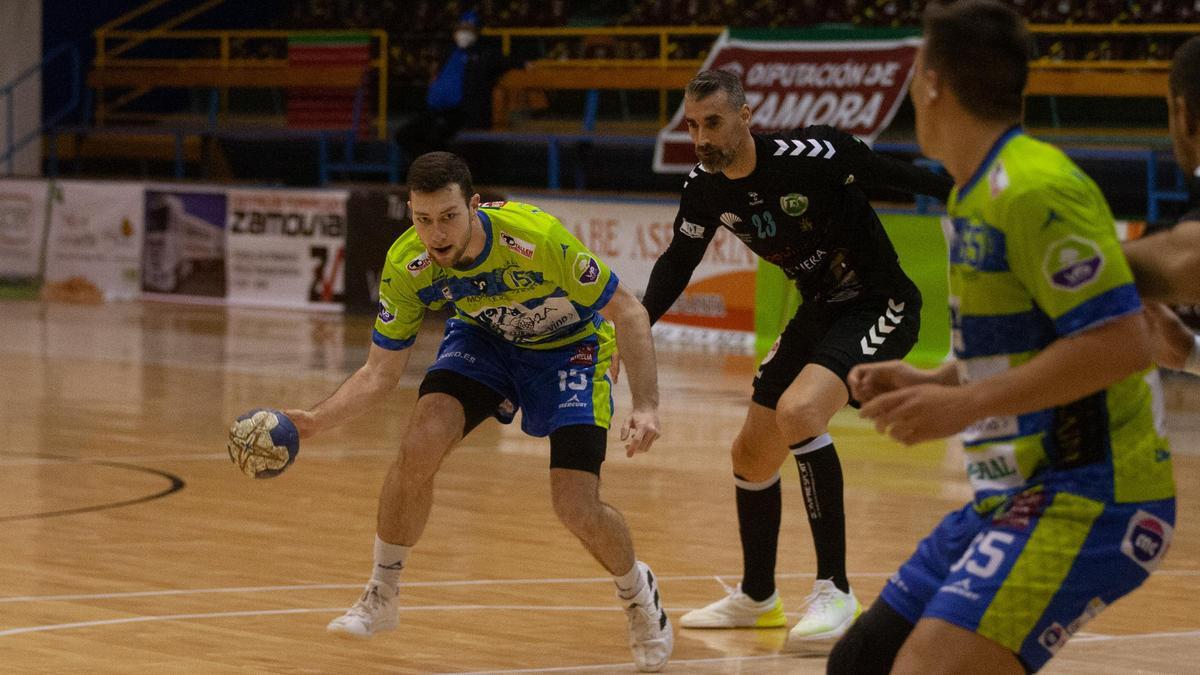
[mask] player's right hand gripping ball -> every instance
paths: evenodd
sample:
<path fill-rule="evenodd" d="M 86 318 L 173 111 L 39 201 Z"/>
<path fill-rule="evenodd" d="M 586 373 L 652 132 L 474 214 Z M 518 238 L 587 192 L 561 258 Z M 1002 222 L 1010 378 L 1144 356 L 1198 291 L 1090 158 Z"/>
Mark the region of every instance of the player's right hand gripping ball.
<path fill-rule="evenodd" d="M 227 449 L 233 463 L 246 475 L 260 479 L 278 476 L 294 461 L 299 449 L 299 434 L 293 422 L 282 412 L 272 409 L 255 409 L 237 418 L 230 427 Z"/>

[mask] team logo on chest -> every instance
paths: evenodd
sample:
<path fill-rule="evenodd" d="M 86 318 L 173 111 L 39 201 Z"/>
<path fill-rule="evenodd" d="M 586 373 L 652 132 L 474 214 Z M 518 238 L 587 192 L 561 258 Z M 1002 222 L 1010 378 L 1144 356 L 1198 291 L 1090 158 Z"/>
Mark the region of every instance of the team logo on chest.
<path fill-rule="evenodd" d="M 752 206 L 762 205 L 764 202 L 759 193 L 751 191 L 747 193 L 749 201 L 749 205 Z"/>
<path fill-rule="evenodd" d="M 784 196 L 780 197 L 780 208 L 786 214 L 793 217 L 798 217 L 807 211 L 809 204 L 809 200 L 807 196 L 797 193 L 791 193 Z"/>

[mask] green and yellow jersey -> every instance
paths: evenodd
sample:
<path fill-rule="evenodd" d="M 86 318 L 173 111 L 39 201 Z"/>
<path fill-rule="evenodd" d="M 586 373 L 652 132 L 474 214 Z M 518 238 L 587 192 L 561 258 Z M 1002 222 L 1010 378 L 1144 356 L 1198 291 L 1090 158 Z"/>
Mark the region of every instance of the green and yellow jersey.
<path fill-rule="evenodd" d="M 484 250 L 468 269 L 443 268 L 432 261 L 413 227 L 401 235 L 389 249 L 380 284 L 380 309 L 374 327 L 373 342 L 386 349 L 397 350 L 411 346 L 426 310 L 451 305 L 455 319 L 475 325 L 516 346 L 550 350 L 594 335 L 605 323 L 597 310 L 609 302 L 619 283 L 616 275 L 562 226 L 558 219 L 532 205 L 515 202 L 483 203 L 478 212 L 486 238 Z"/>
<path fill-rule="evenodd" d="M 1141 303 L 1115 233 L 1112 214 L 1098 186 L 1058 149 L 1028 137 L 1017 127 L 1002 135 L 972 179 L 951 193 L 946 224 L 950 255 L 950 302 L 954 349 L 963 382 L 985 379 L 1027 362 L 1050 344 L 1141 309 Z M 1098 393 L 1066 405 L 1021 415 L 982 419 L 963 432 L 967 468 L 977 499 L 1039 481 L 1067 485 L 1065 489 L 1104 501 L 1131 502 L 1169 498 L 1174 492 L 1170 455 L 1162 424 L 1162 400 L 1157 371 L 1152 368 L 1128 377 Z"/>

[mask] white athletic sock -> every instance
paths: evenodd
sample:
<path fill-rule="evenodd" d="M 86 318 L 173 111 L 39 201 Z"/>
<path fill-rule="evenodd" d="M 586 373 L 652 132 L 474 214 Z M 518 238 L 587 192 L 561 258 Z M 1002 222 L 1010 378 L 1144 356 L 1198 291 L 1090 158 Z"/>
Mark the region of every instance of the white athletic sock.
<path fill-rule="evenodd" d="M 634 597 L 641 589 L 645 582 L 639 566 L 635 560 L 633 565 L 629 571 L 622 575 L 614 575 L 613 579 L 619 591 L 620 596 L 627 599 Z"/>
<path fill-rule="evenodd" d="M 374 563 L 372 579 L 388 585 L 393 591 L 398 589 L 400 574 L 405 564 L 412 547 L 386 543 L 376 534 L 374 546 Z"/>

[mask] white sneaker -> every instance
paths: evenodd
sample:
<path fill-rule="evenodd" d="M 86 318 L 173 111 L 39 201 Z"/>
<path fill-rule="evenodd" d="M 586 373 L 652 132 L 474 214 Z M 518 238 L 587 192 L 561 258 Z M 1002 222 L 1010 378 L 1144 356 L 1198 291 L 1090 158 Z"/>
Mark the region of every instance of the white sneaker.
<path fill-rule="evenodd" d="M 341 636 L 365 639 L 372 637 L 375 633 L 394 629 L 398 626 L 399 608 L 398 604 L 399 592 L 375 580 L 370 580 L 359 600 L 343 615 L 332 620 L 327 626 L 327 631 Z"/>
<path fill-rule="evenodd" d="M 631 598 L 622 598 L 618 591 L 618 598 L 624 606 L 629 622 L 629 640 L 635 664 L 640 672 L 658 672 L 666 665 L 673 648 L 673 631 L 668 617 L 662 606 L 656 580 L 651 570 L 645 563 L 639 561 L 635 563 L 639 568 L 645 581 L 641 590 Z"/>
<path fill-rule="evenodd" d="M 730 587 L 718 580 L 727 590 L 727 596 L 700 609 L 689 611 L 681 617 L 681 626 L 687 628 L 735 628 L 752 627 L 761 628 L 784 627 L 787 621 L 778 591 L 763 601 L 757 601 L 742 592 L 740 584 L 735 587 Z"/>
<path fill-rule="evenodd" d="M 818 579 L 814 584 L 812 593 L 805 600 L 806 608 L 802 617 L 789 633 L 788 640 L 830 640 L 840 638 L 849 628 L 861 613 L 862 607 L 852 591 L 843 594 L 830 579 Z"/>

